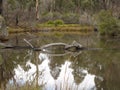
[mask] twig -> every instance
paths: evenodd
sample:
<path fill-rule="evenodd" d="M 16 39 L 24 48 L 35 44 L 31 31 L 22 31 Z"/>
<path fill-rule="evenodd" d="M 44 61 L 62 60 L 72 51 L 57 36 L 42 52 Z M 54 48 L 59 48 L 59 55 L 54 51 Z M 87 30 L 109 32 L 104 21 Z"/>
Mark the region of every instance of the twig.
<path fill-rule="evenodd" d="M 25 39 L 23 40 L 30 46 L 32 47 L 30 48 L 34 48 L 34 47 L 30 42 Z"/>

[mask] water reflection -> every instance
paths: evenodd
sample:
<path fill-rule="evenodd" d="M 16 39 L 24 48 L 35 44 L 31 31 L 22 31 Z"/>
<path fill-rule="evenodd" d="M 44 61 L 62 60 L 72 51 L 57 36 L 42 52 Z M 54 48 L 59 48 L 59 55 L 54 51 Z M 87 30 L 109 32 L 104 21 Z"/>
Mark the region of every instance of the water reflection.
<path fill-rule="evenodd" d="M 39 87 L 39 86 L 43 88 L 43 90 L 72 90 L 119 90 L 120 86 L 119 84 L 120 82 L 120 71 L 119 73 L 120 67 L 120 62 L 119 57 L 120 59 L 120 54 L 119 49 L 117 50 L 112 50 L 111 47 L 115 47 L 119 48 L 120 44 L 120 42 L 109 42 L 96 40 L 89 38 L 91 40 L 88 40 L 89 46 L 90 47 L 111 48 L 106 50 L 102 50 L 84 51 L 75 57 L 70 54 L 68 54 L 60 56 L 52 56 L 48 54 L 44 54 L 39 52 L 34 52 L 30 50 L 8 50 L 0 51 L 0 84 L 1 90 L 15 90 L 23 86 L 27 87 L 26 86 L 30 87 L 32 85 Z M 43 35 L 43 37 L 41 36 L 42 40 L 43 38 L 43 43 L 40 38 L 39 42 L 33 40 L 34 44 L 34 45 L 41 46 L 45 45 L 46 44 L 55 42 L 59 42 L 61 41 L 65 43 L 70 43 L 74 40 L 73 39 L 80 42 L 84 47 L 86 44 L 86 42 L 88 38 L 77 35 L 73 35 L 68 35 L 57 39 L 57 37 L 51 36 L 46 36 L 45 40 Z M 65 52 L 57 51 L 59 53 L 63 53 Z M 68 41 L 68 38 L 71 38 L 72 37 L 72 39 Z M 10 89 L 8 88 L 13 87 Z"/>
<path fill-rule="evenodd" d="M 2 90 L 5 90 L 7 82 L 8 82 L 10 78 L 13 78 L 11 77 L 15 74 L 14 73 L 12 70 L 14 69 L 14 64 L 13 66 L 9 65 L 14 63 L 9 61 L 8 63 L 8 58 L 6 57 L 10 56 L 6 53 L 0 53 L 0 63 L 1 61 L 0 68 L 0 86 Z M 7 67 L 6 68 L 6 66 L 7 66 Z"/>
<path fill-rule="evenodd" d="M 77 84 L 76 85 L 73 73 L 73 69 L 70 67 L 72 63 L 69 61 L 68 60 L 63 63 L 60 67 L 56 67 L 56 70 L 54 72 L 56 75 L 56 72 L 60 72 L 59 73 L 57 78 L 54 78 L 51 74 L 50 63 L 52 63 L 47 55 L 43 54 L 40 54 L 39 57 L 41 61 L 42 59 L 42 63 L 38 65 L 38 74 L 39 72 L 38 79 L 38 85 L 43 85 L 43 84 L 45 85 L 44 90 L 70 90 L 68 89 L 73 90 L 94 90 L 96 89 L 95 86 L 94 78 L 95 80 L 95 75 L 90 74 L 87 70 L 81 69 L 81 73 L 85 75 L 84 76 L 80 76 L 83 77 L 83 81 L 82 79 L 81 83 Z M 24 70 L 21 65 L 18 65 L 17 68 L 14 69 L 15 73 L 14 78 L 17 84 L 21 85 L 25 85 L 24 84 L 29 82 L 29 83 L 33 82 L 32 83 L 34 82 L 32 81 L 37 82 L 33 80 L 35 80 L 37 75 L 36 74 L 37 69 L 35 64 L 34 64 L 30 61 L 29 60 L 26 64 L 26 67 L 30 67 L 31 68 L 27 71 Z M 10 80 L 9 83 L 13 84 L 13 80 Z"/>

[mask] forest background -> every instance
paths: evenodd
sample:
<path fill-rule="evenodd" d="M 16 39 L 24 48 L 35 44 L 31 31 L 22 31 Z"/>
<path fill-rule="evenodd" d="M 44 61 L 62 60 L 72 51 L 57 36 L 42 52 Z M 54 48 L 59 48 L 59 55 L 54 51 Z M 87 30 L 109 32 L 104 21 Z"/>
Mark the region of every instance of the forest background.
<path fill-rule="evenodd" d="M 7 26 L 21 26 L 26 27 L 31 26 L 29 27 L 39 26 L 39 24 L 55 24 L 56 27 L 56 24 L 54 23 L 63 24 L 76 24 L 83 25 L 92 26 L 100 30 L 101 35 L 108 34 L 115 36 L 114 35 L 118 34 L 119 31 L 120 33 L 120 1 L 118 0 L 0 0 L 0 14 L 5 18 Z"/>

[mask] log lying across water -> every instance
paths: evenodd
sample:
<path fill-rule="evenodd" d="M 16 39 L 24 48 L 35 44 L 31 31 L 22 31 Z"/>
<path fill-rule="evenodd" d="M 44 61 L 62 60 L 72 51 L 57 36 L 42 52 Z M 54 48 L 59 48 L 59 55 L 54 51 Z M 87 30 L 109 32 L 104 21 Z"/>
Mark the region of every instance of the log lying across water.
<path fill-rule="evenodd" d="M 120 49 L 116 48 L 110 48 L 112 49 L 104 48 L 92 48 L 84 47 L 80 44 L 76 42 L 74 42 L 70 45 L 65 43 L 52 43 L 45 45 L 41 47 L 36 47 L 32 46 L 29 42 L 25 41 L 30 45 L 28 46 L 17 46 L 7 45 L 3 43 L 0 43 L 0 49 L 11 49 L 15 50 L 22 49 L 27 49 L 35 51 L 39 51 L 43 53 L 52 54 L 53 54 L 53 51 L 55 55 L 56 54 L 57 54 L 59 53 L 55 53 L 54 51 L 64 51 L 61 53 L 65 52 L 63 53 L 69 52 L 73 52 L 71 53 L 78 52 L 85 50 L 120 50 Z"/>
<path fill-rule="evenodd" d="M 33 45 L 26 40 L 23 40 L 28 44 L 30 45 L 28 46 L 17 46 L 7 45 L 3 43 L 0 43 L 0 45 L 3 47 L 0 49 L 30 49 L 36 51 L 40 51 L 48 53 L 51 51 L 56 50 L 61 50 L 65 51 L 65 50 L 70 52 L 74 52 L 85 49 L 79 44 L 80 43 L 74 42 L 70 45 L 65 43 L 52 43 L 45 45 L 41 47 L 37 47 L 31 46 Z"/>

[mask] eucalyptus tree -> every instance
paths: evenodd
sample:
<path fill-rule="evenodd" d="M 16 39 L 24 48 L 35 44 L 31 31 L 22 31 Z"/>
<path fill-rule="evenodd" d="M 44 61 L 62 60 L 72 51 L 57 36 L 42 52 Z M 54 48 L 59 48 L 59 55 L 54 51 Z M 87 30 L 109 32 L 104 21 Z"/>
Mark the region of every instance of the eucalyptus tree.
<path fill-rule="evenodd" d="M 72 0 L 75 5 L 75 12 L 77 13 L 81 13 L 82 11 L 81 5 L 82 6 L 81 4 L 82 0 Z"/>
<path fill-rule="evenodd" d="M 40 19 L 39 18 L 39 0 L 36 0 L 36 20 Z"/>
<path fill-rule="evenodd" d="M 20 2 L 20 0 L 7 0 L 8 6 L 8 10 L 9 12 L 8 13 L 10 18 L 13 18 L 14 16 L 15 24 L 18 25 L 19 19 L 21 15 L 19 14 L 23 13 L 20 11 L 23 11 L 23 5 L 21 4 L 23 1 Z"/>
<path fill-rule="evenodd" d="M 55 11 L 62 12 L 73 12 L 75 7 L 75 5 L 73 1 L 71 0 L 55 0 Z"/>
<path fill-rule="evenodd" d="M 114 11 L 115 14 L 119 15 L 119 10 L 120 10 L 119 6 L 120 2 L 119 0 L 0 0 L 0 14 L 2 11 L 2 1 L 7 1 L 7 5 L 5 6 L 4 7 L 6 11 L 5 15 L 6 17 L 8 13 L 8 18 L 9 18 L 15 22 L 16 24 L 17 25 L 19 21 L 31 20 L 35 19 L 33 20 L 39 20 L 37 19 L 42 18 L 42 15 L 46 15 L 47 13 L 52 12 L 52 16 L 54 13 L 54 12 L 58 12 L 60 14 L 65 15 L 67 13 L 73 13 L 78 15 L 78 14 L 80 15 L 84 13 L 85 11 L 88 14 L 93 15 L 91 14 L 97 13 L 103 9 L 105 10 L 109 10 Z"/>
<path fill-rule="evenodd" d="M 65 0 L 55 0 L 55 11 L 61 11 L 63 5 L 63 1 Z"/>
<path fill-rule="evenodd" d="M 27 18 L 32 15 L 29 13 L 32 12 L 33 12 L 34 15 L 35 8 L 35 0 L 7 0 L 8 8 L 7 12 L 8 11 L 9 11 L 8 14 L 9 14 L 9 18 L 13 18 L 13 22 L 14 20 L 17 26 L 19 21 L 20 19 L 23 20 L 29 19 Z M 31 9 L 33 9 L 34 7 L 34 10 Z"/>

